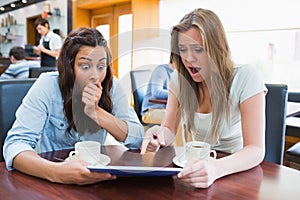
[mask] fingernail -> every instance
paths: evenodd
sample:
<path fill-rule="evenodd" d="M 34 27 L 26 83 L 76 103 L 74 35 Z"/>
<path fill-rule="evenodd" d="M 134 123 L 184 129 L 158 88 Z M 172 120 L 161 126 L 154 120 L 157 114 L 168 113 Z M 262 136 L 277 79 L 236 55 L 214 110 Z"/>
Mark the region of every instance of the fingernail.
<path fill-rule="evenodd" d="M 180 178 L 182 177 L 181 171 L 180 173 L 178 173 L 177 177 Z"/>

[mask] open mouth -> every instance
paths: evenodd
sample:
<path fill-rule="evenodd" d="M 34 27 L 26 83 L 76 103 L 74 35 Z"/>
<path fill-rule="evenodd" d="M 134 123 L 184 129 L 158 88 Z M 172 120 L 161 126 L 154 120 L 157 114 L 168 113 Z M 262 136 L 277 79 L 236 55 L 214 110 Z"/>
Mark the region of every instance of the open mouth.
<path fill-rule="evenodd" d="M 198 73 L 201 69 L 202 68 L 190 67 L 189 67 L 192 74 L 194 74 Z"/>

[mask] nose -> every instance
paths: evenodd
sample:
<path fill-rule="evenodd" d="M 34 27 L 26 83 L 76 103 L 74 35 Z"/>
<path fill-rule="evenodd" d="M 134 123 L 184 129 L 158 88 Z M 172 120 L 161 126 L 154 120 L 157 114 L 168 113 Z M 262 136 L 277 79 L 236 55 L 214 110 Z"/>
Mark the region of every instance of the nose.
<path fill-rule="evenodd" d="M 99 70 L 98 71 L 96 67 L 93 67 L 92 69 L 90 78 L 93 80 L 98 81 L 100 77 L 101 73 Z"/>
<path fill-rule="evenodd" d="M 189 63 L 193 63 L 196 59 L 196 56 L 194 52 L 190 50 L 189 49 L 186 53 L 186 56 L 185 57 L 186 61 L 191 62 Z"/>

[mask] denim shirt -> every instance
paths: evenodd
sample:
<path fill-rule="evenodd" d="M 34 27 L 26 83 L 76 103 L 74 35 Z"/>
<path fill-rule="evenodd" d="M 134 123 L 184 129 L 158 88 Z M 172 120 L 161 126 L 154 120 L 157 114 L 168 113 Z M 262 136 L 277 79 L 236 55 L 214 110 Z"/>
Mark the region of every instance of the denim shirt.
<path fill-rule="evenodd" d="M 171 79 L 171 75 L 173 71 L 174 70 L 168 66 L 170 65 L 166 64 L 163 64 L 158 66 L 152 71 L 151 77 L 147 86 L 147 89 L 146 94 L 143 100 L 141 112 L 141 115 L 145 115 L 149 108 L 158 109 L 165 109 L 167 105 L 163 104 L 158 104 L 149 102 L 150 99 L 167 99 L 168 97 L 168 92 L 169 84 Z"/>
<path fill-rule="evenodd" d="M 82 140 L 94 140 L 104 144 L 107 135 L 107 131 L 102 129 L 96 133 L 91 134 L 87 134 L 80 136 L 73 128 L 70 135 L 65 134 L 68 126 L 68 122 L 63 110 L 63 101 L 59 85 L 58 76 L 58 72 L 50 72 L 41 74 L 41 75 L 29 90 L 22 103 L 16 113 L 16 120 L 7 135 L 3 149 L 3 152 L 6 164 L 8 170 L 12 170 L 12 163 L 15 156 L 21 152 L 28 150 L 36 151 L 37 153 L 74 148 L 75 143 Z M 141 145 L 144 132 L 143 127 L 139 121 L 135 112 L 130 106 L 128 99 L 118 82 L 119 81 L 114 77 L 112 88 L 110 92 L 113 104 L 113 108 L 111 114 L 127 123 L 128 127 L 128 135 L 124 142 L 119 142 L 122 144 L 131 149 L 138 149 Z"/>

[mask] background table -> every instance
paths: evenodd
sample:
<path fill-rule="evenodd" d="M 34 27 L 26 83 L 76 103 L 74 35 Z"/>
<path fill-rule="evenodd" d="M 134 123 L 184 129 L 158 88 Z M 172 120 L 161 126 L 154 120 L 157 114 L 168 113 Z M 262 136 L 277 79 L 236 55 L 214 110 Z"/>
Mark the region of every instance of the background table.
<path fill-rule="evenodd" d="M 0 75 L 5 72 L 8 66 L 9 65 L 6 65 L 0 64 Z"/>
<path fill-rule="evenodd" d="M 296 102 L 287 102 L 287 106 L 286 117 L 290 117 L 295 116 L 300 114 L 300 103 Z"/>
<path fill-rule="evenodd" d="M 157 104 L 167 104 L 167 99 L 149 99 L 149 102 Z"/>
<path fill-rule="evenodd" d="M 293 200 L 299 199 L 300 195 L 299 180 L 300 182 L 300 172 L 283 166 L 268 162 L 264 162 L 260 165 L 247 171 L 227 176 L 216 181 L 212 186 L 207 189 L 196 189 L 189 186 L 185 185 L 174 177 L 119 177 L 115 180 L 102 182 L 95 184 L 82 186 L 58 184 L 23 174 L 17 171 L 8 172 L 3 162 L 0 165 L 0 189 L 1 199 L 72 199 L 85 199 L 89 200 L 98 199 L 141 199 L 145 200 L 150 199 L 222 199 L 234 200 L 250 199 L 248 200 L 261 199 L 265 199 L 280 200 L 284 199 Z M 162 149 L 156 153 L 148 153 L 142 156 L 137 152 L 130 152 L 120 146 L 107 146 L 102 148 L 102 153 L 109 155 L 112 159 L 111 164 L 116 165 L 169 166 L 173 166 L 172 159 L 177 151 L 181 151 L 182 148 L 167 147 Z M 58 159 L 67 157 L 69 151 L 57 151 L 42 154 L 41 156 L 49 160 L 58 161 Z M 218 156 L 224 156 L 220 152 Z"/>

